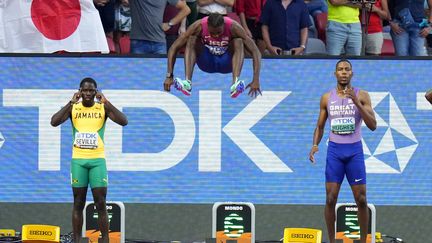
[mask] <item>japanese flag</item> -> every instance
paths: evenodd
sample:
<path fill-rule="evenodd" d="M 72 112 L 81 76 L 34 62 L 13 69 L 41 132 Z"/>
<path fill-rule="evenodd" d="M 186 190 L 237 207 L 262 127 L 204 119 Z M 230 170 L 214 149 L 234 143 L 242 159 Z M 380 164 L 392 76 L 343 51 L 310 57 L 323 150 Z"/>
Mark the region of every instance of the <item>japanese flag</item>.
<path fill-rule="evenodd" d="M 0 0 L 0 52 L 17 53 L 50 53 L 62 50 L 70 52 L 98 52 L 109 53 L 108 46 L 98 11 L 95 8 L 92 0 Z"/>

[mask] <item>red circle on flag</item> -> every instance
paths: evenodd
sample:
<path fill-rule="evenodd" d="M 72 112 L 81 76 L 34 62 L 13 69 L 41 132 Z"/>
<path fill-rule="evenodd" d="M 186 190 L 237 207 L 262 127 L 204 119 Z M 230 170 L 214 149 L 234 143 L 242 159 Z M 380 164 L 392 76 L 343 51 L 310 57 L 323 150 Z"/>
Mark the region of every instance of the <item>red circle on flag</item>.
<path fill-rule="evenodd" d="M 81 8 L 79 0 L 33 0 L 31 6 L 31 17 L 33 22 L 35 26 L 46 38 L 54 40 L 61 40 L 66 38 L 73 34 L 76 30 L 80 22 L 81 16 Z"/>

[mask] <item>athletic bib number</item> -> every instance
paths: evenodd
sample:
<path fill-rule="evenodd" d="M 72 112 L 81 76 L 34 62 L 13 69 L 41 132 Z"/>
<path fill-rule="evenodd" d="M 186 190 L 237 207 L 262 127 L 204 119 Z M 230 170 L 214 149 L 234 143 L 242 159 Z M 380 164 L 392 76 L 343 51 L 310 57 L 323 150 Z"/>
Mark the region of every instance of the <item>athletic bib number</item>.
<path fill-rule="evenodd" d="M 355 132 L 355 118 L 353 117 L 343 117 L 341 118 L 335 118 L 331 120 L 331 131 L 335 134 L 351 134 Z"/>
<path fill-rule="evenodd" d="M 96 149 L 98 146 L 98 134 L 96 133 L 83 133 L 77 132 L 75 135 L 74 146 L 83 149 Z"/>

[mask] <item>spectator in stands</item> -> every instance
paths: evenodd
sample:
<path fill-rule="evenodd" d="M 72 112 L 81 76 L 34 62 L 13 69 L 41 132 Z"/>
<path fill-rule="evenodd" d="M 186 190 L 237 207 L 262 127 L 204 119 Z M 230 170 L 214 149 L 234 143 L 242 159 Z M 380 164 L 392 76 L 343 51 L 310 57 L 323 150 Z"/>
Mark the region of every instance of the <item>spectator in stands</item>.
<path fill-rule="evenodd" d="M 350 0 L 328 0 L 328 20 L 326 30 L 326 37 L 327 53 L 330 55 L 339 55 L 343 54 L 350 55 L 360 55 L 362 46 L 362 33 L 359 16 L 359 11 L 360 5 L 352 4 Z"/>
<path fill-rule="evenodd" d="M 181 34 L 186 32 L 186 24 L 187 20 L 185 17 L 181 22 L 180 24 L 174 25 L 169 29 L 165 32 L 166 38 L 166 42 L 167 50 L 170 50 L 169 49 L 172 44 L 177 38 Z M 168 4 L 165 9 L 165 10 L 163 18 L 163 22 L 168 22 L 174 17 L 178 14 L 179 10 L 174 6 Z"/>
<path fill-rule="evenodd" d="M 325 0 L 304 0 L 304 1 L 307 5 L 311 20 L 312 25 L 309 28 L 309 38 L 318 38 L 318 31 L 315 25 L 315 22 L 317 22 L 317 15 L 322 13 L 326 13 L 328 12 L 328 8 L 326 2 L 323 1 Z"/>
<path fill-rule="evenodd" d="M 131 28 L 131 20 L 130 11 L 129 0 L 120 0 L 118 5 L 116 7 L 115 29 L 117 31 L 125 33 L 129 33 Z"/>
<path fill-rule="evenodd" d="M 166 38 L 164 32 L 168 30 L 173 26 L 181 22 L 191 11 L 184 0 L 130 0 L 132 26 L 130 35 L 131 41 L 131 53 L 148 54 L 166 54 L 167 50 L 166 45 Z M 177 15 L 168 22 L 163 22 L 163 16 L 165 8 L 167 4 L 174 5 L 179 11 Z"/>
<path fill-rule="evenodd" d="M 368 23 L 367 33 L 365 47 L 365 55 L 380 55 L 384 39 L 383 34 L 383 29 L 382 20 L 389 20 L 389 14 L 387 0 L 377 0 L 372 6 L 370 3 L 365 5 L 365 7 L 368 11 L 370 15 Z"/>
<path fill-rule="evenodd" d="M 193 23 L 197 20 L 198 14 L 197 0 L 186 0 L 187 6 L 189 7 L 191 11 L 189 15 L 187 17 L 187 27 Z"/>
<path fill-rule="evenodd" d="M 325 0 L 304 0 L 304 1 L 306 4 L 310 15 L 314 17 L 315 20 L 316 15 L 317 15 L 321 13 L 327 13 L 328 11 L 328 7 L 326 2 L 323 1 Z"/>
<path fill-rule="evenodd" d="M 114 40 L 114 36 L 115 14 L 115 10 L 116 0 L 95 0 L 94 3 L 97 10 L 98 10 L 106 37 L 110 39 L 115 43 L 113 40 Z M 118 45 L 118 42 L 112 47 L 119 51 Z"/>
<path fill-rule="evenodd" d="M 93 0 L 93 2 L 96 7 L 101 6 L 103 6 L 109 2 L 109 0 Z"/>
<path fill-rule="evenodd" d="M 309 38 L 318 38 L 318 31 L 315 25 L 315 24 L 318 20 L 317 19 L 318 14 L 325 13 L 329 12 L 328 11 L 327 3 L 322 0 L 304 0 L 305 4 L 307 5 L 311 20 L 312 25 L 309 28 Z"/>
<path fill-rule="evenodd" d="M 392 37 L 397 57 L 398 56 L 426 56 L 425 42 L 425 38 L 431 30 L 430 23 L 432 20 L 432 15 L 431 11 L 427 17 L 424 11 L 424 0 L 392 0 L 389 5 L 389 11 L 391 14 L 391 19 L 390 23 L 391 29 L 390 33 Z M 432 0 L 428 0 L 429 9 L 432 5 Z"/>
<path fill-rule="evenodd" d="M 102 2 L 98 3 L 95 4 L 96 8 L 99 12 L 99 13 L 104 30 L 107 36 L 111 37 L 112 39 L 113 35 L 114 25 L 115 16 L 114 12 L 115 8 L 116 0 L 107 0 L 106 2 Z"/>
<path fill-rule="evenodd" d="M 225 16 L 227 15 L 227 7 L 233 7 L 235 2 L 235 0 L 197 0 L 199 8 L 198 19 L 201 19 L 208 16 L 212 13 L 217 13 L 221 14 Z"/>
<path fill-rule="evenodd" d="M 271 55 L 289 54 L 290 55 L 302 55 L 305 49 L 308 37 L 308 28 L 311 24 L 307 7 L 303 0 L 267 0 L 264 6 L 260 20 L 262 24 L 262 30 L 263 38 L 266 44 L 267 48 Z"/>
<path fill-rule="evenodd" d="M 427 55 L 432 55 L 432 35 L 430 32 L 426 37 L 426 45 Z M 426 16 L 429 16 L 431 9 L 430 9 L 428 4 L 428 0 L 424 0 L 424 7 Z"/>
<path fill-rule="evenodd" d="M 253 39 L 256 43 L 262 55 L 266 48 L 266 46 L 262 36 L 261 25 L 259 21 L 263 6 L 266 0 L 237 0 L 235 4 L 236 13 L 239 15 L 240 21 L 242 26 L 245 30 L 247 35 Z"/>

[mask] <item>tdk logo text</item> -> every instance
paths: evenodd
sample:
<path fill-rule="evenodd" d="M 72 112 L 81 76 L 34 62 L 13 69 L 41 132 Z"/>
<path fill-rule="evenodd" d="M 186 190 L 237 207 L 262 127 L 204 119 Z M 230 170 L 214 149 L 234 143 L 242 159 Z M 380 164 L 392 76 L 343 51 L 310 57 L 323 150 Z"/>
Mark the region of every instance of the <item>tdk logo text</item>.
<path fill-rule="evenodd" d="M 222 92 L 203 90 L 197 92 L 199 110 L 195 118 L 188 105 L 176 96 L 166 92 L 150 90 L 104 90 L 104 93 L 117 108 L 142 108 L 159 109 L 166 113 L 172 121 L 174 128 L 174 134 L 171 143 L 161 151 L 152 153 L 123 153 L 123 128 L 108 121 L 105 135 L 106 153 L 108 168 L 112 171 L 159 171 L 168 169 L 175 166 L 187 157 L 195 142 L 198 147 L 198 172 L 220 172 L 222 167 L 222 135 L 225 134 L 262 172 L 277 172 L 288 173 L 294 171 L 284 162 L 262 141 L 250 129 L 290 95 L 291 91 L 268 91 L 249 103 L 222 127 Z M 377 126 L 387 130 L 380 140 L 376 148 L 372 148 L 367 141 L 363 141 L 367 173 L 402 173 L 408 164 L 419 143 L 394 98 L 390 92 L 369 92 L 375 110 L 386 101 L 388 105 L 385 110 L 389 112 L 388 119 L 384 119 L 380 111 L 376 112 Z M 38 89 L 4 89 L 3 94 L 3 107 L 38 107 L 38 170 L 54 171 L 60 170 L 61 146 L 61 127 L 51 127 L 50 122 L 51 116 L 67 101 L 76 90 Z M 417 110 L 431 110 L 430 105 L 424 99 L 424 92 L 417 93 Z M 379 156 L 394 151 L 396 155 L 398 168 L 391 167 L 387 161 Z M 404 136 L 411 144 L 396 147 L 393 135 L 394 131 Z M 6 140 L 0 138 L 0 146 Z"/>
<path fill-rule="evenodd" d="M 162 151 L 155 153 L 122 153 L 122 127 L 107 121 L 105 133 L 106 154 L 109 171 L 159 171 L 169 169 L 184 160 L 191 150 L 194 143 L 198 138 L 198 170 L 204 172 L 221 172 L 222 133 L 228 136 L 250 159 L 262 172 L 293 172 L 290 168 L 254 134 L 249 130 L 292 92 L 287 91 L 279 92 L 268 91 L 251 102 L 222 128 L 222 91 L 199 91 L 199 112 L 198 123 L 199 137 L 195 136 L 196 126 L 195 119 L 190 109 L 181 99 L 167 92 L 148 90 L 104 90 L 104 93 L 117 108 L 147 108 L 163 110 L 171 119 L 174 126 L 174 136 L 170 144 Z M 60 170 L 61 140 L 61 127 L 51 127 L 50 122 L 51 117 L 71 96 L 76 90 L 4 89 L 3 94 L 3 106 L 38 107 L 39 111 L 39 123 L 38 170 Z M 116 146 L 109 147 L 110 144 Z"/>

